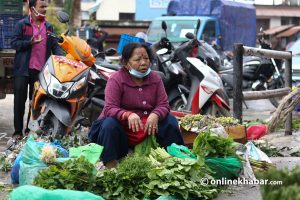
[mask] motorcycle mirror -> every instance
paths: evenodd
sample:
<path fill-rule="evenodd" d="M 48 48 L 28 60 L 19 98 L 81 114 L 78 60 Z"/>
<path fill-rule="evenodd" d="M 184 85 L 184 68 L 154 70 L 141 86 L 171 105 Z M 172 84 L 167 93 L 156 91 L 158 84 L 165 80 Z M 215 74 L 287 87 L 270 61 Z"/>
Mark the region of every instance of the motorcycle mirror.
<path fill-rule="evenodd" d="M 163 49 L 159 49 L 156 53 L 158 55 L 162 55 L 167 53 L 168 51 L 168 49 L 166 48 L 161 48 Z"/>
<path fill-rule="evenodd" d="M 200 26 L 200 19 L 198 19 L 197 22 L 195 34 L 197 37 L 198 33 Z"/>
<path fill-rule="evenodd" d="M 186 33 L 185 37 L 189 39 L 194 39 L 194 37 L 195 37 L 193 33 L 187 32 L 189 33 Z"/>
<path fill-rule="evenodd" d="M 110 56 L 112 56 L 116 54 L 117 52 L 117 50 L 113 48 L 108 48 L 110 49 L 105 50 L 104 54 L 105 52 L 105 55 Z"/>
<path fill-rule="evenodd" d="M 69 15 L 65 12 L 61 11 L 58 11 L 57 14 L 57 19 L 62 23 L 68 23 L 70 18 L 69 19 Z"/>
<path fill-rule="evenodd" d="M 162 21 L 162 22 L 161 26 L 165 33 L 165 34 L 167 38 L 167 30 L 166 32 L 167 28 L 167 25 L 165 21 Z"/>

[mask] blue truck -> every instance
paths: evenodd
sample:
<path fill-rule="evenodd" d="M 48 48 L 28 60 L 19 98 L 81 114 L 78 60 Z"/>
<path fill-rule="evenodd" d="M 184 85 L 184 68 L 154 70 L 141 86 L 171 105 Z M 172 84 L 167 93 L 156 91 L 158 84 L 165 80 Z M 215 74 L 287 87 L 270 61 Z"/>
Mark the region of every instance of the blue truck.
<path fill-rule="evenodd" d="M 148 41 L 153 42 L 158 41 L 165 34 L 161 27 L 161 22 L 165 21 L 168 27 L 167 32 L 168 39 L 172 42 L 175 43 L 186 41 L 185 35 L 188 31 L 194 33 L 197 20 L 200 20 L 200 25 L 197 36 L 198 40 L 203 40 L 211 44 L 215 44 L 225 51 L 232 51 L 234 43 L 242 43 L 248 46 L 255 46 L 256 42 L 256 11 L 254 5 L 237 2 L 222 0 L 172 0 L 169 4 L 167 11 L 167 16 L 164 16 L 156 18 L 152 21 L 147 31 Z"/>

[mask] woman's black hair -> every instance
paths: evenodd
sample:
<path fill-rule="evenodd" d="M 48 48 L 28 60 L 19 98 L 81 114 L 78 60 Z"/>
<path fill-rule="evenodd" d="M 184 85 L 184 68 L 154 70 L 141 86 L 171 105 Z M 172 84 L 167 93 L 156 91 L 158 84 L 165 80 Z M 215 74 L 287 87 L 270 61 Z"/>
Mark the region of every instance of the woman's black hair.
<path fill-rule="evenodd" d="M 140 43 L 136 43 L 132 42 L 134 43 L 129 43 L 125 45 L 122 52 L 121 61 L 122 64 L 126 64 L 129 60 L 132 55 L 133 51 L 137 48 L 144 48 L 146 51 L 149 57 L 150 62 L 152 63 L 153 57 L 152 51 L 151 50 L 146 44 Z"/>

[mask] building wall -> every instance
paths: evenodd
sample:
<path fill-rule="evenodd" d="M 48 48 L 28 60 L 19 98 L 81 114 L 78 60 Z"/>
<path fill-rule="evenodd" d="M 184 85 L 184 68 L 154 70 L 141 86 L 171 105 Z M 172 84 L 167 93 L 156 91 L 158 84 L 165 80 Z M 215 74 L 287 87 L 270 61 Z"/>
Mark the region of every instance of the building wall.
<path fill-rule="evenodd" d="M 270 28 L 278 26 L 281 26 L 281 17 L 270 17 Z"/>
<path fill-rule="evenodd" d="M 109 20 L 118 21 L 119 19 L 119 13 L 135 13 L 136 8 L 135 5 L 136 5 L 135 2 L 137 0 L 103 0 L 98 10 L 97 9 L 96 19 L 99 20 Z"/>
<path fill-rule="evenodd" d="M 171 0 L 136 0 L 136 13 L 135 20 L 141 20 L 150 21 L 156 17 L 158 17 L 164 14 L 166 14 L 167 10 L 167 6 L 170 1 Z"/>

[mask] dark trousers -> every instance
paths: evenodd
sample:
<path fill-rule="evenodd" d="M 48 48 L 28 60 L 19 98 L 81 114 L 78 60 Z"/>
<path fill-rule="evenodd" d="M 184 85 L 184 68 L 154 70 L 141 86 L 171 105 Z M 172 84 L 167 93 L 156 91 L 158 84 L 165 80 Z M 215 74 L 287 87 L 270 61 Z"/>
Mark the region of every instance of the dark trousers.
<path fill-rule="evenodd" d="M 38 79 L 38 77 L 39 71 L 30 69 L 29 72 L 29 76 L 15 76 L 14 79 L 14 127 L 15 131 L 14 134 L 21 134 L 22 136 L 23 126 L 23 121 L 25 109 L 25 104 L 27 99 L 28 87 L 29 84 L 29 100 L 33 100 L 32 99 L 34 84 Z"/>
<path fill-rule="evenodd" d="M 89 133 L 89 140 L 94 143 L 96 143 L 104 147 L 104 149 L 101 157 L 103 162 L 106 163 L 114 160 L 118 160 L 127 155 L 129 149 L 128 140 L 127 134 L 118 120 L 109 116 L 108 118 L 98 119 L 93 123 Z M 168 114 L 163 121 L 159 121 L 158 126 L 158 132 L 156 135 L 157 142 L 163 147 L 165 148 L 173 143 L 180 145 L 184 144 L 182 136 L 176 118 L 170 114 Z"/>

